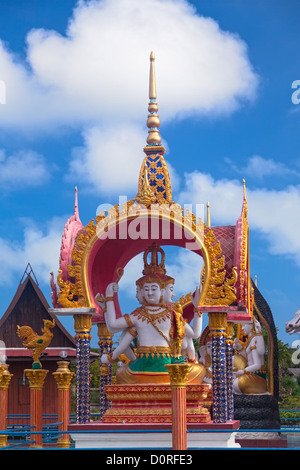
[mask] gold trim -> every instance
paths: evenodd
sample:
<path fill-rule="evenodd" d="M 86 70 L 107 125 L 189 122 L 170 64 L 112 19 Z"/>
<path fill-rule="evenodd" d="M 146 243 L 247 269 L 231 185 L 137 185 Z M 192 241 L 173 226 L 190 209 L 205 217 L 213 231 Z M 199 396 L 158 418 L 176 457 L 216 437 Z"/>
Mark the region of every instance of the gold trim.
<path fill-rule="evenodd" d="M 213 313 L 209 313 L 208 315 L 209 319 L 209 328 L 211 332 L 217 332 L 223 334 L 221 335 L 226 334 L 227 322 L 227 314 L 223 312 L 217 312 Z"/>
<path fill-rule="evenodd" d="M 112 408 L 108 409 L 105 414 L 105 417 L 112 416 L 125 416 L 123 417 L 132 416 L 161 416 L 165 415 L 170 416 L 172 415 L 172 409 L 171 404 L 168 408 L 164 407 L 148 408 L 142 408 L 132 409 L 124 407 L 124 409 L 120 409 Z M 190 415 L 206 415 L 210 412 L 204 407 L 201 402 L 202 407 L 187 408 L 187 413 Z"/>
<path fill-rule="evenodd" d="M 186 387 L 189 373 L 192 368 L 191 364 L 187 363 L 183 363 L 185 364 L 166 364 L 165 366 L 167 370 L 170 377 L 171 383 L 171 388 L 179 388 Z"/>
<path fill-rule="evenodd" d="M 88 314 L 75 314 L 73 315 L 74 319 L 74 328 L 76 333 L 85 334 L 86 334 L 90 333 L 92 326 L 92 315 Z"/>
<path fill-rule="evenodd" d="M 40 369 L 25 369 L 25 374 L 29 381 L 31 391 L 32 390 L 41 390 L 43 387 L 46 376 L 47 375 L 49 371 L 48 370 Z"/>
<path fill-rule="evenodd" d="M 105 387 L 105 392 L 108 400 L 120 402 L 133 402 L 137 405 L 154 400 L 171 400 L 172 394 L 170 383 L 159 383 L 155 384 L 151 383 L 136 383 L 134 384 L 123 384 L 109 385 Z M 210 389 L 208 384 L 187 384 L 187 402 L 195 400 L 202 400 L 207 398 L 207 395 Z M 158 375 L 169 378 L 168 373 L 167 372 L 163 372 Z M 148 377 L 153 376 L 159 374 L 152 373 L 148 373 Z"/>
<path fill-rule="evenodd" d="M 153 359 L 155 355 L 157 357 L 161 354 L 163 358 L 167 357 L 169 358 L 171 354 L 171 349 L 170 347 L 156 346 L 139 346 L 137 349 L 137 353 L 139 358 L 141 358 L 145 356 L 147 359 L 150 355 Z"/>
<path fill-rule="evenodd" d="M 172 190 L 169 171 L 164 158 L 159 152 L 152 155 L 150 154 L 145 157 L 139 174 L 138 193 L 135 199 L 139 203 L 144 205 L 147 207 L 156 202 L 160 204 L 167 204 L 172 203 Z M 149 153 L 149 149 L 147 146 L 144 151 Z M 149 182 L 154 183 L 152 186 Z M 159 178 L 162 176 L 163 174 L 163 178 Z"/>
<path fill-rule="evenodd" d="M 69 370 L 69 362 L 67 361 L 58 361 L 58 367 L 57 371 L 52 373 L 53 376 L 57 383 L 58 390 L 69 390 L 74 373 Z"/>
<path fill-rule="evenodd" d="M 133 328 L 134 326 L 134 324 L 131 319 L 129 314 L 124 314 L 124 318 L 129 328 Z"/>
<path fill-rule="evenodd" d="M 232 304 L 236 299 L 236 292 L 235 285 L 237 281 L 237 267 L 232 267 L 232 274 L 231 278 L 226 278 L 225 262 L 225 258 L 222 252 L 220 242 L 216 239 L 212 229 L 208 229 L 204 234 L 204 242 L 207 247 L 210 259 L 211 271 L 209 279 L 209 285 L 204 303 L 204 305 L 213 305 L 224 306 Z M 204 264 L 201 275 L 201 279 L 206 277 L 206 264 Z"/>
<path fill-rule="evenodd" d="M 9 373 L 8 369 L 9 365 L 6 364 L 2 365 L 0 363 L 0 390 L 8 390 L 9 385 L 12 377 L 13 377 L 13 374 Z"/>

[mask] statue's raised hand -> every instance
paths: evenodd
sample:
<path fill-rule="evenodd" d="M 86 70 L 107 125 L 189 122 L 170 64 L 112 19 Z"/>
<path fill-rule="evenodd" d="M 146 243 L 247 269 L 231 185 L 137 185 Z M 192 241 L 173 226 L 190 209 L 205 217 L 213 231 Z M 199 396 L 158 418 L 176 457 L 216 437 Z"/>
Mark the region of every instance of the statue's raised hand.
<path fill-rule="evenodd" d="M 114 295 L 115 292 L 118 292 L 119 287 L 117 283 L 115 282 L 108 284 L 107 288 L 106 289 L 106 297 L 110 297 Z"/>
<path fill-rule="evenodd" d="M 95 299 L 98 305 L 103 309 L 104 309 L 106 305 L 105 304 L 105 299 L 103 295 L 99 293 L 97 293 L 97 296 L 96 294 Z"/>
<path fill-rule="evenodd" d="M 191 295 L 191 299 L 194 306 L 194 307 L 198 307 L 199 300 L 201 292 L 201 290 L 200 286 L 197 286 L 195 292 Z"/>

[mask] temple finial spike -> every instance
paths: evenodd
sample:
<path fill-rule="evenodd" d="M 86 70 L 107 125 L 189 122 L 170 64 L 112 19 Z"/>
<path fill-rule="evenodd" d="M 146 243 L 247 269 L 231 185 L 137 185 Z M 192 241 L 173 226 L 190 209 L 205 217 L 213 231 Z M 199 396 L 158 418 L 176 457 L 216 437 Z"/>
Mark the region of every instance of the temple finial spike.
<path fill-rule="evenodd" d="M 243 181 L 243 203 L 242 212 L 247 218 L 248 210 L 247 198 L 246 191 L 246 183 L 244 178 Z"/>
<path fill-rule="evenodd" d="M 156 95 L 156 90 L 155 71 L 155 64 L 154 66 L 155 60 L 155 56 L 153 50 L 150 55 L 150 70 L 149 89 L 149 99 L 152 100 L 156 100 L 157 96 Z"/>
<path fill-rule="evenodd" d="M 211 226 L 210 215 L 210 204 L 208 200 L 207 203 L 207 227 L 210 227 Z"/>
<path fill-rule="evenodd" d="M 149 111 L 147 122 L 147 127 L 149 128 L 147 140 L 147 145 L 150 146 L 156 145 L 156 146 L 161 144 L 161 138 L 159 134 L 160 121 L 159 117 L 157 113 L 158 107 L 156 100 L 156 90 L 155 71 L 154 64 L 155 58 L 153 50 L 150 55 L 150 66 L 149 89 L 149 98 L 148 113 Z"/>

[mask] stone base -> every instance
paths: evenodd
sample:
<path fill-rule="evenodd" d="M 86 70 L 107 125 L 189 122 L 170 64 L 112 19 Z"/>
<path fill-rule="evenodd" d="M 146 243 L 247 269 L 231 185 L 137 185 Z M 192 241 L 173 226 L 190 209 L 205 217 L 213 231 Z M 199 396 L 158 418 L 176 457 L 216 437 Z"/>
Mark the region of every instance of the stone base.
<path fill-rule="evenodd" d="M 277 433 L 273 436 L 268 437 L 263 435 L 271 433 L 254 433 L 257 435 L 252 437 L 251 433 L 237 433 L 235 439 L 237 443 L 239 443 L 242 448 L 287 448 L 287 439 L 282 437 Z"/>
<path fill-rule="evenodd" d="M 93 422 L 86 424 L 70 424 L 68 430 L 75 443 L 75 449 L 104 449 L 108 450 L 113 449 L 172 449 L 172 426 L 168 424 L 112 424 L 97 422 Z M 223 424 L 216 424 L 211 421 L 200 426 L 192 424 L 187 424 L 187 443 L 188 449 L 213 448 L 240 448 L 239 444 L 235 442 L 235 434 L 239 427 L 239 421 L 229 421 Z"/>
<path fill-rule="evenodd" d="M 138 385 L 122 385 L 109 385 L 105 387 L 106 395 L 112 406 L 108 409 L 103 417 L 103 423 L 172 423 L 172 393 L 170 385 L 142 384 Z M 211 388 L 209 384 L 203 384 L 199 385 L 187 385 L 186 389 L 187 403 L 187 423 L 196 423 L 201 424 L 211 421 L 210 408 L 212 403 Z"/>

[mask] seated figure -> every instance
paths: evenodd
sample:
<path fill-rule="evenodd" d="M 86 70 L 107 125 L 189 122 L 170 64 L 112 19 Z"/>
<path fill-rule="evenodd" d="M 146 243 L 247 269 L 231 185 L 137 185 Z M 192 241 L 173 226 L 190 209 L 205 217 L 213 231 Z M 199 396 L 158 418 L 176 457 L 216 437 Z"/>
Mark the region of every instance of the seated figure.
<path fill-rule="evenodd" d="M 126 314 L 117 319 L 114 304 L 114 293 L 118 291 L 118 285 L 114 283 L 108 284 L 106 292 L 106 308 L 105 317 L 108 330 L 113 333 L 123 331 L 118 346 L 110 355 L 103 355 L 101 360 L 108 363 L 116 361 L 120 354 L 129 352 L 131 362 L 118 369 L 116 376 L 118 383 L 169 383 L 170 379 L 164 364 L 179 363 L 184 362 L 181 352 L 183 345 L 187 350 L 189 361 L 194 363 L 188 378 L 188 383 L 201 383 L 206 372 L 205 367 L 196 363 L 195 350 L 191 339 L 200 337 L 202 326 L 202 319 L 197 307 L 201 289 L 197 288 L 192 297 L 195 311 L 192 328 L 183 318 L 181 308 L 171 303 L 174 296 L 174 279 L 167 275 L 164 263 L 165 255 L 162 249 L 154 244 L 144 252 L 144 265 L 143 276 L 136 281 L 137 289 L 137 298 L 142 305 L 130 314 Z M 136 335 L 138 340 L 137 356 L 132 357 L 133 353 L 128 351 L 130 342 Z M 150 252 L 152 260 L 148 263 L 147 256 Z M 158 253 L 161 253 L 161 261 L 158 263 Z"/>
<path fill-rule="evenodd" d="M 212 361 L 211 357 L 212 353 L 212 345 L 211 341 L 207 341 L 205 345 L 200 346 L 199 351 L 200 356 L 199 363 L 204 365 L 206 369 L 206 374 L 203 380 L 204 383 L 207 383 L 212 384 Z"/>
<path fill-rule="evenodd" d="M 267 389 L 266 372 L 264 364 L 265 346 L 260 324 L 255 318 L 253 323 L 243 325 L 243 330 L 247 337 L 246 343 L 243 346 L 237 338 L 234 341 L 234 347 L 239 354 L 233 355 L 233 373 L 235 378 L 233 384 L 233 391 L 237 394 L 263 394 L 267 393 Z"/>

